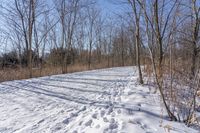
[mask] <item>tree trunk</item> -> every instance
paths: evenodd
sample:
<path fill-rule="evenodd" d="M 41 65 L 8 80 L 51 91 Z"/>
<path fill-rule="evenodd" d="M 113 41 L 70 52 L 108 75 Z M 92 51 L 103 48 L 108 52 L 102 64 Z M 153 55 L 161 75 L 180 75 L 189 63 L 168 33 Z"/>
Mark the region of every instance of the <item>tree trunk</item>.
<path fill-rule="evenodd" d="M 136 59 L 138 70 L 139 76 L 139 80 L 140 84 L 143 84 L 142 71 L 141 72 L 140 57 L 140 45 L 141 47 L 140 40 L 140 28 L 139 30 L 140 26 L 140 15 L 141 11 L 138 12 L 137 9 L 136 5 L 136 1 L 134 0 L 132 2 L 129 0 L 129 1 L 132 6 L 133 11 L 135 16 L 135 27 L 136 25 L 135 34 L 135 38 L 136 36 L 135 40 L 136 46 L 135 45 L 136 49 Z"/>
<path fill-rule="evenodd" d="M 193 44 L 193 48 L 192 59 L 191 74 L 191 78 L 195 76 L 196 66 L 197 53 L 196 44 Z"/>
<path fill-rule="evenodd" d="M 35 19 L 35 11 L 34 0 L 30 0 L 30 5 L 29 9 L 30 7 L 29 12 L 29 52 L 28 59 L 29 73 L 29 77 L 32 78 L 32 34 L 33 26 Z"/>
<path fill-rule="evenodd" d="M 88 64 L 88 68 L 90 71 L 91 67 L 91 59 L 92 47 L 92 42 L 90 41 L 89 47 L 89 51 Z"/>
<path fill-rule="evenodd" d="M 140 84 L 143 84 L 142 71 L 141 72 L 140 58 L 140 33 L 139 35 L 140 31 L 139 33 L 139 28 L 140 27 L 136 26 L 136 58 L 138 70 L 139 76 L 139 80 Z"/>

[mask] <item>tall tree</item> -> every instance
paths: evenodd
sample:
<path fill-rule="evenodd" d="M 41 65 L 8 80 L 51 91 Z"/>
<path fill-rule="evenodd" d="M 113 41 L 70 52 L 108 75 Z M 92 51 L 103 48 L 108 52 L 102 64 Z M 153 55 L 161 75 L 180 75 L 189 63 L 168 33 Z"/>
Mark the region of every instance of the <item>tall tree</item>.
<path fill-rule="evenodd" d="M 198 54 L 200 50 L 200 46 L 198 46 L 199 34 L 200 30 L 199 32 L 200 28 L 200 6 L 198 2 L 196 1 L 198 0 L 191 0 L 191 6 L 192 12 L 191 10 L 192 28 L 192 59 L 191 74 L 193 78 L 195 75 L 197 64 Z"/>
<path fill-rule="evenodd" d="M 10 12 L 13 13 L 20 17 L 19 18 L 19 19 L 21 22 L 19 23 L 14 20 L 11 20 L 15 22 L 13 23 L 18 23 L 19 28 L 22 29 L 23 34 L 25 43 L 26 45 L 27 57 L 29 72 L 29 76 L 31 79 L 32 75 L 32 46 L 33 26 L 36 18 L 35 14 L 36 8 L 36 3 L 38 3 L 38 1 L 36 0 L 25 1 L 21 1 L 15 0 L 14 5 L 16 6 L 10 8 L 15 10 Z"/>
<path fill-rule="evenodd" d="M 136 59 L 138 70 L 139 76 L 139 80 L 140 84 L 143 84 L 143 80 L 142 75 L 140 59 L 141 58 L 140 55 L 141 39 L 140 36 L 140 22 L 141 10 L 140 6 L 137 6 L 137 1 L 135 0 L 128 0 L 132 8 L 134 14 L 135 26 L 135 36 L 136 40 L 135 38 L 136 52 Z"/>
<path fill-rule="evenodd" d="M 171 33 L 172 32 L 166 29 L 171 25 L 169 23 L 173 17 L 172 17 L 175 7 L 177 6 L 178 0 L 172 1 L 168 1 L 171 2 L 171 6 L 169 7 L 167 7 L 166 2 L 168 2 L 164 0 L 162 1 L 155 0 L 150 3 L 148 1 L 142 0 L 144 1 L 137 0 L 137 1 L 143 10 L 144 16 L 146 21 L 146 25 L 150 25 L 152 31 L 151 31 L 154 35 L 155 36 L 156 44 L 158 48 L 158 60 L 157 58 L 158 65 L 156 65 L 156 61 L 152 54 L 153 53 L 152 49 L 150 49 L 151 57 L 153 65 L 154 70 L 154 74 L 156 78 L 156 82 L 163 102 L 166 110 L 168 114 L 171 119 L 176 121 L 177 119 L 170 109 L 168 103 L 167 105 L 165 94 L 164 96 L 163 83 L 163 64 L 164 50 L 163 48 L 165 44 L 164 38 L 169 37 Z M 149 8 L 147 8 L 147 4 L 145 3 L 148 3 Z M 149 10 L 147 9 L 151 9 L 149 14 Z M 166 8 L 168 9 L 166 12 Z M 147 26 L 146 26 L 147 28 L 149 27 Z M 164 12 L 165 10 L 165 14 Z"/>
<path fill-rule="evenodd" d="M 95 38 L 95 33 L 94 29 L 95 31 L 95 26 L 97 19 L 98 16 L 100 12 L 96 9 L 92 7 L 93 8 L 89 7 L 88 7 L 87 11 L 87 15 L 88 19 L 87 22 L 88 28 L 87 26 L 88 31 L 87 29 L 88 35 L 88 39 L 89 43 L 88 46 L 89 44 L 88 48 L 89 46 L 88 51 L 88 69 L 91 69 L 91 63 L 92 57 L 91 59 L 92 55 L 92 50 Z"/>

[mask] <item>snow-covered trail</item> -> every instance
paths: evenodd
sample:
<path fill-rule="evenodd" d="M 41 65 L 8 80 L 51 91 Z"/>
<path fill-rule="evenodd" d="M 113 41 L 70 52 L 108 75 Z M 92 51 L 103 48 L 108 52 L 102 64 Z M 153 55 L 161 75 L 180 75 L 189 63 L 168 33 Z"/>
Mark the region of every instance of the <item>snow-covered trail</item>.
<path fill-rule="evenodd" d="M 182 124 L 170 122 L 166 120 L 162 120 L 161 117 L 166 117 L 164 112 L 162 116 L 162 110 L 159 99 L 158 94 L 151 94 L 147 86 L 141 86 L 137 85 L 137 74 L 133 67 L 124 67 L 122 68 L 115 68 L 96 70 L 63 75 L 58 75 L 26 80 L 22 80 L 0 83 L 0 132 L 6 133 L 17 132 L 27 133 L 32 132 L 36 133 L 40 132 L 81 133 L 149 133 L 164 132 L 170 129 L 170 133 L 177 132 L 181 133 L 186 132 L 199 132 L 197 131 L 186 127 Z"/>

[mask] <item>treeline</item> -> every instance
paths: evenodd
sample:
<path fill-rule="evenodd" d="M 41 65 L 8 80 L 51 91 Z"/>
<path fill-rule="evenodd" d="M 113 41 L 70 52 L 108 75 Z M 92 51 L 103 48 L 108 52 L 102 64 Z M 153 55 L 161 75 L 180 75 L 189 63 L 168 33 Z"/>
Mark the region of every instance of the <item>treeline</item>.
<path fill-rule="evenodd" d="M 42 69 L 42 67 L 46 67 L 57 66 L 61 67 L 61 73 L 67 73 L 69 65 L 81 64 L 87 66 L 87 69 L 95 68 L 99 64 L 105 67 L 131 65 L 135 64 L 135 57 L 134 32 L 130 31 L 131 23 L 127 25 L 122 18 L 113 17 L 104 15 L 98 5 L 97 1 L 89 0 L 54 0 L 50 1 L 42 0 L 12 0 L 14 1 L 2 3 L 2 7 L 1 14 L 5 21 L 3 22 L 4 27 L 1 27 L 2 33 L 1 39 L 7 49 L 3 50 L 0 63 L 1 68 L 28 68 L 29 76 L 30 77 L 36 76 L 33 73 L 33 69 Z"/>
<path fill-rule="evenodd" d="M 69 49 L 71 50 L 59 48 L 53 48 L 47 53 L 45 53 L 44 57 L 40 57 L 36 52 L 37 51 L 32 51 L 32 64 L 33 68 L 35 68 L 40 69 L 41 65 L 43 65 L 47 67 L 50 66 L 54 66 L 54 67 L 58 66 L 62 66 L 63 61 L 62 57 L 66 54 L 64 53 L 70 53 L 66 58 L 66 64 L 69 65 L 80 64 L 84 65 L 84 64 L 88 66 L 88 70 L 89 69 L 88 58 L 88 53 L 89 51 L 84 49 L 80 51 L 79 49 L 75 48 Z M 132 60 L 133 53 L 130 53 L 134 50 L 127 47 L 123 47 L 123 48 L 116 45 L 113 48 L 112 52 L 108 54 L 109 53 L 101 52 L 104 50 L 96 49 L 92 50 L 91 55 L 91 65 L 94 64 L 99 64 L 104 63 L 106 68 L 107 67 L 122 66 L 128 65 L 132 65 L 134 64 L 134 60 Z M 28 64 L 27 53 L 25 49 L 20 55 L 16 50 L 12 50 L 12 51 L 0 55 L 0 65 L 1 69 L 14 68 L 12 69 L 19 68 L 24 68 L 28 67 Z M 118 51 L 117 52 L 114 50 L 118 49 Z"/>

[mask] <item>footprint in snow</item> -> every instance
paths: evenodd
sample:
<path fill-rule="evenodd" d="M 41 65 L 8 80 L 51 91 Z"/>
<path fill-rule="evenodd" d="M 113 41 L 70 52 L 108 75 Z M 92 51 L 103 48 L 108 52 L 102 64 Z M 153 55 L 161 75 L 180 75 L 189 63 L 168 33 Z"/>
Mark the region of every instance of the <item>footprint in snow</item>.
<path fill-rule="evenodd" d="M 115 117 L 116 113 L 115 115 L 115 112 L 112 112 L 111 115 L 111 117 Z"/>
<path fill-rule="evenodd" d="M 102 111 L 101 109 L 100 114 L 102 118 L 105 114 L 105 111 L 103 110 Z"/>
<path fill-rule="evenodd" d="M 78 131 L 74 130 L 76 131 L 71 132 L 74 133 L 78 133 Z"/>
<path fill-rule="evenodd" d="M 101 126 L 99 124 L 94 127 L 97 129 L 99 129 Z"/>
<path fill-rule="evenodd" d="M 51 129 L 54 133 L 55 132 L 61 130 L 62 128 L 60 123 L 58 123 L 55 125 L 56 126 Z"/>
<path fill-rule="evenodd" d="M 92 118 L 97 119 L 97 113 L 96 113 L 92 115 Z"/>
<path fill-rule="evenodd" d="M 106 116 L 105 118 L 104 116 L 103 121 L 105 122 L 109 122 Z"/>
<path fill-rule="evenodd" d="M 78 113 L 72 113 L 71 112 L 70 117 L 74 117 L 78 116 Z"/>
<path fill-rule="evenodd" d="M 117 129 L 118 128 L 118 124 L 116 123 L 110 123 L 109 128 L 110 130 Z"/>
<path fill-rule="evenodd" d="M 90 126 L 91 127 L 93 121 L 92 120 L 91 118 L 90 120 L 85 123 L 85 126 Z"/>
<path fill-rule="evenodd" d="M 121 114 L 121 109 L 118 109 L 117 112 L 117 114 Z"/>
<path fill-rule="evenodd" d="M 64 120 L 63 121 L 64 124 L 68 124 L 69 122 L 69 118 L 68 118 Z"/>
<path fill-rule="evenodd" d="M 108 110 L 107 114 L 110 115 L 113 111 L 113 107 L 111 105 L 108 109 Z"/>
<path fill-rule="evenodd" d="M 113 118 L 111 118 L 110 123 L 115 123 L 115 119 Z"/>
<path fill-rule="evenodd" d="M 139 121 L 134 122 L 142 128 L 142 129 L 146 131 L 146 133 L 153 133 L 154 132 L 152 128 L 149 127 L 145 124 L 140 121 Z"/>
<path fill-rule="evenodd" d="M 118 122 L 114 121 L 116 120 L 112 118 L 110 121 L 110 123 L 108 127 L 108 129 L 107 127 L 104 131 L 104 133 L 117 133 L 118 132 L 118 128 L 119 126 Z"/>
<path fill-rule="evenodd" d="M 81 126 L 83 122 L 84 121 L 80 121 L 79 124 L 79 126 Z"/>

